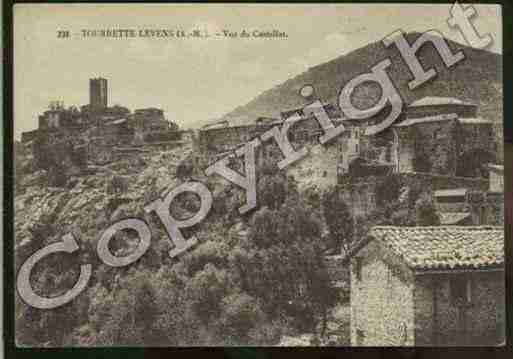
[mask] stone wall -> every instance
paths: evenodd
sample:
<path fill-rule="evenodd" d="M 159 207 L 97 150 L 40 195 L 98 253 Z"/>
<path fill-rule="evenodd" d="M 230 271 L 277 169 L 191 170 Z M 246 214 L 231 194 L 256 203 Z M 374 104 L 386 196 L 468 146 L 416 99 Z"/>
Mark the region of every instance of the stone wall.
<path fill-rule="evenodd" d="M 368 180 L 364 182 L 353 183 L 338 187 L 343 191 L 342 195 L 345 202 L 350 208 L 354 217 L 359 217 L 366 216 L 373 212 L 376 208 L 376 188 L 378 181 L 375 177 L 371 177 L 375 180 Z"/>
<path fill-rule="evenodd" d="M 417 276 L 415 282 L 415 345 L 494 345 L 502 342 L 503 336 L 501 323 L 504 317 L 504 302 L 505 290 L 504 275 L 503 271 L 495 272 L 483 272 L 471 271 L 467 273 L 435 274 Z M 470 304 L 458 305 L 451 290 L 451 283 L 466 280 L 467 277 L 470 281 Z"/>
<path fill-rule="evenodd" d="M 425 173 L 408 172 L 410 173 L 401 173 L 400 176 L 403 184 L 407 185 L 415 182 L 419 184 L 424 188 L 432 190 L 454 189 L 459 188 L 476 189 L 486 191 L 489 185 L 489 180 L 481 178 L 463 177 L 449 176 Z"/>
<path fill-rule="evenodd" d="M 360 251 L 357 256 L 351 259 L 351 346 L 412 346 L 415 342 L 413 303 L 413 275 L 409 269 L 404 266 L 398 258 L 382 249 L 377 242 L 373 241 Z M 361 277 L 357 278 L 357 260 L 361 260 Z"/>
<path fill-rule="evenodd" d="M 398 156 L 399 164 L 399 172 L 411 171 L 435 173 L 445 175 L 455 175 L 456 169 L 457 143 L 455 136 L 456 124 L 456 120 L 444 120 L 446 121 L 429 122 L 403 127 L 397 127 L 397 131 L 399 138 Z"/>
<path fill-rule="evenodd" d="M 219 155 L 228 152 L 262 134 L 272 127 L 281 124 L 277 123 L 269 123 L 253 124 L 242 126 L 232 126 L 203 130 L 199 130 L 198 147 L 206 165 L 217 159 Z M 305 145 L 312 145 L 317 144 L 319 135 L 323 133 L 317 121 L 312 117 L 307 117 L 300 120 L 291 127 L 288 134 L 290 141 L 294 148 L 299 148 Z M 263 143 L 263 147 L 272 146 L 275 141 L 271 139 Z"/>
<path fill-rule="evenodd" d="M 300 192 L 309 188 L 315 189 L 321 192 L 332 186 L 336 186 L 338 179 L 338 169 L 337 165 L 339 158 L 339 149 L 337 144 L 321 145 L 320 144 L 310 148 L 307 155 L 290 166 L 286 170 L 288 175 L 292 176 L 296 181 Z M 272 160 L 277 163 L 283 157 L 277 147 L 276 150 L 279 155 Z"/>
<path fill-rule="evenodd" d="M 457 119 L 440 121 L 425 122 L 403 127 L 394 127 L 398 137 L 397 151 L 398 165 L 399 172 L 427 172 L 445 175 L 474 176 L 482 176 L 485 170 L 480 167 L 491 162 L 495 162 L 498 156 L 494 138 L 492 123 L 478 123 L 468 122 L 460 123 Z"/>
<path fill-rule="evenodd" d="M 459 143 L 459 148 L 458 149 L 460 153 L 465 153 L 477 149 L 481 149 L 485 151 L 494 152 L 496 151 L 495 146 L 493 128 L 492 123 L 479 123 L 475 124 L 471 123 L 462 123 L 457 125 L 457 132 L 456 132 Z"/>
<path fill-rule="evenodd" d="M 332 282 L 335 286 L 344 288 L 349 290 L 350 275 L 349 264 L 343 261 L 344 257 L 343 255 L 331 255 L 325 257 L 325 261 L 326 265 L 330 278 Z"/>
<path fill-rule="evenodd" d="M 339 190 L 343 192 L 343 196 L 344 200 L 352 210 L 354 216 L 366 216 L 372 213 L 376 208 L 376 194 L 377 184 L 384 179 L 384 176 L 373 176 L 352 181 L 347 176 L 339 177 Z M 488 187 L 488 180 L 480 178 L 458 177 L 439 175 L 427 173 L 420 173 L 411 172 L 407 173 L 400 173 L 399 176 L 402 185 L 406 187 L 419 187 L 425 189 L 426 192 L 431 192 L 435 190 L 463 188 L 480 190 L 485 191 Z"/>

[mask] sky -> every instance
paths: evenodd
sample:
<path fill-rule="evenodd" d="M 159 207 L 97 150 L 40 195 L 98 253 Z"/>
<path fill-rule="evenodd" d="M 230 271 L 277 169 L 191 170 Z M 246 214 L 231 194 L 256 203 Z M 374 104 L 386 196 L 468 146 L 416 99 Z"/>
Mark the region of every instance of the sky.
<path fill-rule="evenodd" d="M 194 127 L 209 120 L 218 118 L 238 106 L 245 104 L 263 92 L 305 71 L 310 67 L 333 59 L 372 42 L 379 41 L 396 30 L 423 32 L 432 29 L 440 31 L 445 37 L 464 44 L 462 35 L 446 23 L 451 5 L 411 4 L 384 5 L 322 4 L 287 5 L 257 4 L 129 4 L 16 4 L 14 10 L 14 133 L 17 140 L 22 132 L 37 129 L 37 116 L 47 108 L 50 101 L 63 101 L 66 106 L 87 104 L 89 100 L 89 79 L 100 76 L 109 79 L 109 105 L 119 104 L 131 108 L 158 107 L 164 109 L 167 118 L 178 123 L 183 128 Z M 213 33 L 224 31 L 282 31 L 289 36 L 285 39 L 211 37 L 207 39 L 147 38 L 84 38 L 79 35 L 82 29 L 113 29 L 196 29 Z M 473 21 L 480 34 L 490 33 L 495 41 L 488 50 L 502 54 L 502 39 L 500 7 L 495 5 L 475 5 L 478 14 Z M 68 39 L 57 38 L 58 30 L 68 30 L 73 36 Z"/>

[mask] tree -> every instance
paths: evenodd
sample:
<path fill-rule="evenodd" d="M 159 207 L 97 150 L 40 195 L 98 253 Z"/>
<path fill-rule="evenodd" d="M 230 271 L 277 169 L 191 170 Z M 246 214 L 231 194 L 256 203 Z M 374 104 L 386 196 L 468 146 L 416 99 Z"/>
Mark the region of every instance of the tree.
<path fill-rule="evenodd" d="M 120 279 L 110 293 L 104 289 L 96 292 L 92 299 L 89 311 L 90 321 L 97 332 L 97 340 L 96 345 L 138 345 L 153 346 L 159 344 L 162 336 L 157 325 L 156 326 L 159 310 L 157 306 L 155 291 L 151 283 L 151 273 L 146 271 L 131 269 L 126 277 Z"/>
<path fill-rule="evenodd" d="M 336 187 L 331 187 L 323 194 L 322 203 L 324 217 L 330 233 L 330 237 L 337 247 L 337 250 L 343 249 L 347 251 L 350 247 L 354 233 L 354 226 L 352 213 L 342 197 L 341 191 Z"/>
<path fill-rule="evenodd" d="M 422 194 L 415 204 L 416 224 L 418 226 L 433 226 L 440 225 L 440 219 L 437 212 L 436 206 L 434 202 L 432 197 L 427 194 Z"/>
<path fill-rule="evenodd" d="M 376 185 L 375 194 L 376 192 L 376 205 L 382 208 L 398 200 L 401 193 L 402 186 L 400 176 L 396 174 L 392 174 L 387 176 Z"/>
<path fill-rule="evenodd" d="M 225 298 L 222 302 L 220 319 L 219 334 L 225 338 L 224 340 L 226 345 L 251 345 L 250 333 L 256 327 L 268 321 L 257 300 L 253 297 L 245 293 L 235 293 Z"/>
<path fill-rule="evenodd" d="M 264 176 L 258 181 L 257 193 L 260 206 L 266 206 L 272 209 L 276 209 L 280 207 L 285 200 L 287 195 L 287 181 L 281 176 L 277 174 Z"/>
<path fill-rule="evenodd" d="M 183 160 L 179 163 L 176 169 L 176 177 L 183 180 L 187 178 L 192 176 L 194 170 L 194 166 L 192 158 L 189 156 Z"/>
<path fill-rule="evenodd" d="M 258 299 L 266 316 L 274 318 L 289 317 L 293 318 L 296 326 L 305 330 L 315 330 L 317 322 L 326 317 L 327 309 L 333 304 L 330 279 L 325 266 L 323 248 L 320 242 L 320 221 L 312 213 L 311 208 L 295 198 L 288 198 L 278 211 L 264 208 L 255 213 L 247 241 L 236 247 L 230 254 L 230 263 L 236 274 L 241 290 Z"/>
<path fill-rule="evenodd" d="M 420 152 L 415 156 L 413 165 L 414 169 L 415 172 L 426 173 L 427 173 L 431 172 L 432 168 L 432 162 L 430 157 L 428 153 L 424 152 L 424 150 L 420 150 Z"/>
<path fill-rule="evenodd" d="M 189 279 L 186 286 L 186 290 L 191 307 L 201 322 L 206 325 L 215 318 L 219 317 L 222 299 L 227 295 L 230 286 L 228 273 L 224 270 L 218 269 L 215 265 L 208 263 L 203 270 L 196 273 L 193 277 Z"/>

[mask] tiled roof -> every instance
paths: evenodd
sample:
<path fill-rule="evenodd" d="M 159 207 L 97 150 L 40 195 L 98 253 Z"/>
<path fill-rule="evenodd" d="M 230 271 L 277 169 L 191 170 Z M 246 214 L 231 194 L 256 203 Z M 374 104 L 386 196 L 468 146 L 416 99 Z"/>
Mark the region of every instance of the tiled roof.
<path fill-rule="evenodd" d="M 439 213 L 440 219 L 440 221 L 442 225 L 453 225 L 469 217 L 471 213 L 465 212 L 441 212 Z"/>
<path fill-rule="evenodd" d="M 420 118 L 415 118 L 407 119 L 393 126 L 396 127 L 404 127 L 422 123 L 436 122 L 445 121 L 457 119 L 457 115 L 455 114 L 439 114 L 441 115 L 428 116 Z"/>
<path fill-rule="evenodd" d="M 458 188 L 456 189 L 437 190 L 434 192 L 434 196 L 437 197 L 459 196 L 465 196 L 467 189 L 465 188 Z"/>
<path fill-rule="evenodd" d="M 481 118 L 459 118 L 458 121 L 459 123 L 464 124 L 491 124 L 494 122 L 492 121 Z"/>
<path fill-rule="evenodd" d="M 474 105 L 474 104 L 460 100 L 456 98 L 446 97 L 441 97 L 427 96 L 429 97 L 424 97 L 411 103 L 409 107 L 425 106 L 448 105 Z"/>
<path fill-rule="evenodd" d="M 410 268 L 420 271 L 425 270 L 478 269 L 501 267 L 504 263 L 504 228 L 498 227 L 448 226 L 426 227 L 411 227 L 379 226 L 373 228 L 370 233 L 371 237 L 379 241 L 403 259 Z"/>

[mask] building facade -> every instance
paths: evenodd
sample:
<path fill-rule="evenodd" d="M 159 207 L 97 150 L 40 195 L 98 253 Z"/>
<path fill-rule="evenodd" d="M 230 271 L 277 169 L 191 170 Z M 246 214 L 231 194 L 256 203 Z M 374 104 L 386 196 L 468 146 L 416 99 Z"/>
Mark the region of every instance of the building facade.
<path fill-rule="evenodd" d="M 487 172 L 482 167 L 488 163 L 496 161 L 496 149 L 493 132 L 493 122 L 477 117 L 477 106 L 452 98 L 427 97 L 413 103 L 407 108 L 405 119 L 397 123 L 393 127 L 395 134 L 396 167 L 398 172 L 427 172 L 453 176 L 486 176 Z"/>
<path fill-rule="evenodd" d="M 502 227 L 443 226 L 435 227 L 401 227 L 385 226 L 373 228 L 368 237 L 355 246 L 346 259 L 350 262 L 351 284 L 351 345 L 362 346 L 496 345 L 504 341 L 505 329 L 504 232 Z"/>

